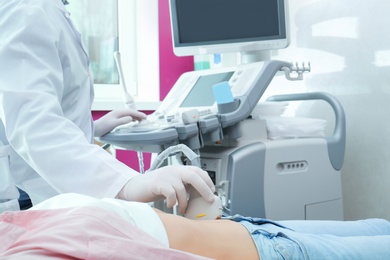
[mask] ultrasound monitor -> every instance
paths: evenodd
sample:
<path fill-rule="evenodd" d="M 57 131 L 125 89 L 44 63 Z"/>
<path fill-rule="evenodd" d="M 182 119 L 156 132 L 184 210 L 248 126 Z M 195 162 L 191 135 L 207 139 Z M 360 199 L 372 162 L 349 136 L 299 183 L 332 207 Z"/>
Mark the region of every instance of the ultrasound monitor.
<path fill-rule="evenodd" d="M 289 26 L 287 0 L 198 0 L 194 1 L 188 0 L 170 0 L 170 10 L 174 53 L 178 56 L 187 56 L 201 54 L 230 53 L 236 52 L 245 53 L 286 48 L 289 44 Z"/>

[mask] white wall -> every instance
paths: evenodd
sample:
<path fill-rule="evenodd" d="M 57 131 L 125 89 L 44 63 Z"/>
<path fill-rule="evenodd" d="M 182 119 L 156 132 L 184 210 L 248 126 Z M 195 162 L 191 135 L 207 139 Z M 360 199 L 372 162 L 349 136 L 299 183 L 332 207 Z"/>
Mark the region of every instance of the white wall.
<path fill-rule="evenodd" d="M 289 61 L 311 61 L 312 72 L 305 75 L 303 82 L 290 82 L 281 77 L 277 77 L 272 83 L 268 91 L 277 92 L 325 91 L 336 96 L 342 104 L 345 110 L 347 121 L 347 141 L 344 165 L 342 170 L 345 216 L 346 220 L 374 217 L 382 217 L 390 220 L 390 90 L 390 0 L 365 1 L 361 0 L 344 0 L 340 1 L 330 0 L 290 0 L 291 44 L 288 48 L 273 54 L 273 59 L 277 59 Z M 321 104 L 302 104 L 298 109 L 298 115 L 316 115 L 321 114 L 332 121 L 327 112 L 324 114 Z"/>

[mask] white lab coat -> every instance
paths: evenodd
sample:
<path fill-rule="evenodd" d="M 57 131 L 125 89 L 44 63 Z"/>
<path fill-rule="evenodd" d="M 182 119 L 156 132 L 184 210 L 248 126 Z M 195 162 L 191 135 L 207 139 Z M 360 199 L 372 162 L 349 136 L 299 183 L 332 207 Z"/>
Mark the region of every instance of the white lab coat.
<path fill-rule="evenodd" d="M 127 181 L 138 173 L 120 162 L 101 148 L 93 144 L 93 123 L 90 110 L 93 99 L 93 78 L 89 69 L 89 61 L 81 42 L 80 36 L 73 26 L 61 0 L 9 0 L 0 2 L 0 128 L 4 127 L 6 135 L 0 133 L 0 140 L 4 144 L 10 144 L 10 169 L 12 180 L 5 172 L 0 172 L 0 200 L 12 200 L 15 195 L 13 181 L 28 193 L 35 204 L 60 193 L 72 192 L 86 194 L 97 198 L 115 197 Z"/>

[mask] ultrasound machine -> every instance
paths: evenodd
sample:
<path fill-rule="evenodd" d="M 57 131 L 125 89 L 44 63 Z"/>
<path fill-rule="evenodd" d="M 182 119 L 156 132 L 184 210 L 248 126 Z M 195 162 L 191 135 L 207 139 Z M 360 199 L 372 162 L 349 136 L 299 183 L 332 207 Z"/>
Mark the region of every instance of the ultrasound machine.
<path fill-rule="evenodd" d="M 237 214 L 275 219 L 322 219 L 343 220 L 343 209 L 340 171 L 343 163 L 345 144 L 345 116 L 340 103 L 332 96 L 326 93 L 313 93 L 289 94 L 270 97 L 268 102 L 303 100 L 322 100 L 327 102 L 335 113 L 335 127 L 332 137 L 293 138 L 272 140 L 267 137 L 267 120 L 255 119 L 251 115 L 275 75 L 283 73 L 287 80 L 303 80 L 303 73 L 310 71 L 310 66 L 301 66 L 288 62 L 270 59 L 270 50 L 288 47 L 289 40 L 287 0 L 264 1 L 250 0 L 199 0 L 195 1 L 181 0 L 170 0 L 170 5 L 174 53 L 179 56 L 236 52 L 242 57 L 239 65 L 187 72 L 181 75 L 157 110 L 144 121 L 131 123 L 117 128 L 99 139 L 103 142 L 111 144 L 122 149 L 159 154 L 176 145 L 184 145 L 197 154 L 196 165 L 207 171 L 217 187 L 217 195 L 221 198 L 224 212 L 229 215 Z M 173 163 L 190 164 L 182 153 L 173 155 L 179 159 L 175 162 L 167 159 L 167 164 Z"/>

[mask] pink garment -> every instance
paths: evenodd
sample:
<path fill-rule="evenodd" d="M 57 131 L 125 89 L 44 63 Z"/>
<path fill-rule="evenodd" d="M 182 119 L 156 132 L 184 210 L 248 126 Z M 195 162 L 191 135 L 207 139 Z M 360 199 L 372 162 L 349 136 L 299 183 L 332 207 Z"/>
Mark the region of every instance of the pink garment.
<path fill-rule="evenodd" d="M 11 212 L 6 212 L 0 215 L 0 259 L 26 259 L 30 260 L 53 259 L 91 259 L 95 260 L 122 259 L 207 259 L 202 257 L 168 248 L 163 245 L 157 240 L 140 229 L 127 222 L 115 214 L 100 208 L 90 207 L 80 207 L 49 210 L 42 210 Z"/>

